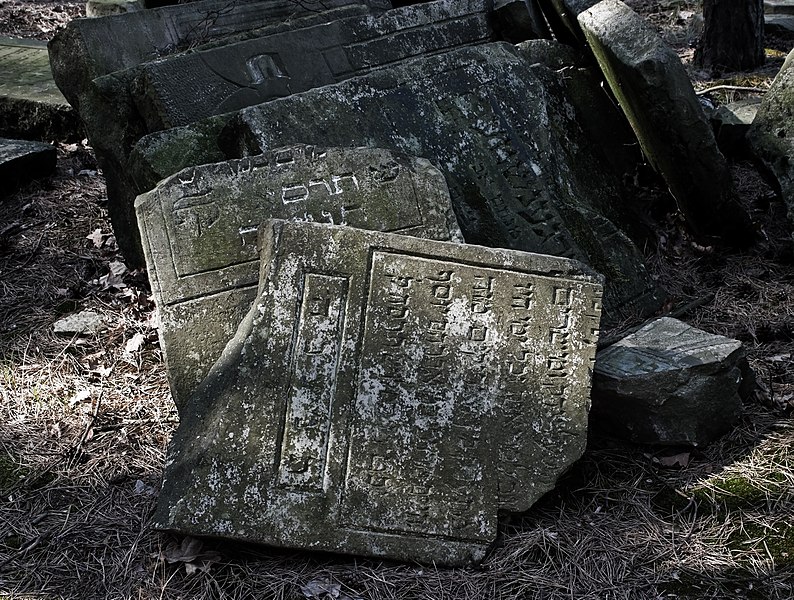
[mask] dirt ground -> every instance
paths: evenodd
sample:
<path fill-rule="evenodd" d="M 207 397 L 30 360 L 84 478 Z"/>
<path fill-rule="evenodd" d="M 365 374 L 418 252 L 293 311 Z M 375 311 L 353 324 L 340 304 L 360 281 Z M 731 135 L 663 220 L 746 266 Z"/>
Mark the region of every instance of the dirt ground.
<path fill-rule="evenodd" d="M 127 271 L 119 254 L 107 219 L 104 181 L 87 144 L 59 144 L 58 173 L 0 200 L 0 598 L 182 598 L 451 599 L 474 598 L 563 598 L 590 599 L 705 598 L 790 599 L 794 594 L 794 255 L 784 207 L 749 161 L 734 161 L 731 173 L 756 223 L 760 241 L 743 252 L 695 244 L 676 214 L 659 214 L 646 249 L 648 264 L 669 296 L 665 310 L 679 310 L 684 320 L 705 330 L 742 340 L 759 383 L 735 430 L 708 448 L 654 449 L 593 436 L 583 459 L 531 511 L 504 524 L 496 547 L 481 567 L 448 569 L 190 540 L 151 531 L 148 523 L 156 498 L 167 444 L 177 424 L 177 414 L 169 393 L 145 273 Z M 0 34 L 48 39 L 56 27 L 84 11 L 84 3 L 11 0 L 0 3 Z M 698 30 L 699 6 L 673 0 L 633 0 L 629 3 L 650 20 L 688 63 Z M 770 39 L 767 66 L 755 73 L 729 75 L 723 81 L 765 88 L 794 39 Z M 94 310 L 105 319 L 101 331 L 92 335 L 55 335 L 54 321 L 79 310 Z M 659 200 L 666 195 L 653 178 L 640 179 L 637 196 Z M 708 75 L 691 69 L 697 90 L 715 85 Z M 715 103 L 731 98 L 712 94 Z"/>

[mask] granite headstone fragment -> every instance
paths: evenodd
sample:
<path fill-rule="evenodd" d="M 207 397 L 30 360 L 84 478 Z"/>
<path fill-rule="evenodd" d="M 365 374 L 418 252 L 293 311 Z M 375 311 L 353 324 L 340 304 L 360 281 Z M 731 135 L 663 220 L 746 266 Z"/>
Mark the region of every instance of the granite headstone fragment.
<path fill-rule="evenodd" d="M 746 137 L 760 106 L 760 99 L 745 99 L 719 106 L 710 117 L 716 140 L 721 152 L 727 156 L 734 156 L 746 154 L 747 149 Z"/>
<path fill-rule="evenodd" d="M 771 87 L 764 97 L 748 134 L 748 140 L 753 154 L 759 160 L 778 188 L 787 207 L 789 221 L 794 225 L 794 116 L 791 111 L 794 103 L 794 49 L 787 58 L 786 63 L 776 77 Z"/>
<path fill-rule="evenodd" d="M 738 202 L 725 158 L 718 150 L 711 127 L 705 116 L 681 61 L 644 19 L 619 0 L 604 0 L 578 15 L 578 21 L 611 89 L 617 98 L 632 127 L 649 162 L 664 178 L 693 232 L 704 238 L 720 237 L 730 244 L 742 245 L 747 243 L 753 238 L 753 229 L 748 215 Z"/>
<path fill-rule="evenodd" d="M 271 221 L 261 228 L 262 270 L 258 298 L 218 362 L 193 397 L 172 442 L 154 522 L 157 528 L 283 546 L 455 565 L 480 560 L 496 535 L 498 510 L 526 510 L 584 450 L 591 369 L 599 318 L 600 277 L 573 260 L 314 223 Z"/>
<path fill-rule="evenodd" d="M 442 174 L 426 160 L 372 148 L 320 149 L 309 146 L 294 146 L 250 158 L 189 168 L 161 182 L 155 190 L 137 198 L 136 210 L 147 261 L 149 275 L 160 318 L 160 336 L 174 399 L 180 411 L 226 345 L 253 301 L 259 272 L 256 232 L 259 224 L 270 218 L 293 219 L 341 224 L 438 240 L 462 241 Z"/>
<path fill-rule="evenodd" d="M 699 330 L 672 318 L 662 318 L 652 322 L 613 345 L 598 352 L 593 383 L 593 406 L 590 421 L 601 430 L 631 441 L 646 444 L 703 446 L 729 431 L 740 416 L 741 408 L 740 386 L 743 376 L 744 350 L 740 341 Z"/>

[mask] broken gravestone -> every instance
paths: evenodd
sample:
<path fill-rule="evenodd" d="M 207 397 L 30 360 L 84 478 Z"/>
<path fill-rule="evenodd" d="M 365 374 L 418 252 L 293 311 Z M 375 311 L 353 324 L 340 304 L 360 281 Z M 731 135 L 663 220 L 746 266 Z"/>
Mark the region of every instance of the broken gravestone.
<path fill-rule="evenodd" d="M 575 119 L 576 110 L 567 101 L 561 73 L 541 66 L 530 66 L 514 46 L 498 43 L 458 50 L 397 65 L 337 84 L 279 99 L 237 112 L 219 133 L 220 120 L 210 120 L 148 136 L 140 141 L 131 159 L 131 171 L 138 181 L 151 181 L 178 170 L 183 156 L 194 162 L 207 162 L 201 155 L 220 158 L 248 155 L 308 139 L 327 146 L 378 146 L 430 159 L 445 175 L 458 221 L 467 242 L 569 257 L 583 261 L 606 276 L 605 317 L 606 324 L 632 314 L 649 314 L 661 303 L 638 250 L 616 224 L 623 216 L 618 186 L 607 164 L 590 151 L 591 146 Z"/>
<path fill-rule="evenodd" d="M 578 15 L 578 21 L 611 89 L 617 98 L 631 125 L 649 162 L 665 179 L 683 214 L 695 233 L 706 238 L 721 237 L 728 243 L 742 245 L 751 240 L 753 231 L 749 217 L 738 202 L 726 161 L 718 149 L 709 123 L 694 92 L 689 78 L 678 56 L 640 16 L 619 0 L 604 0 Z"/>
<path fill-rule="evenodd" d="M 791 110 L 794 102 L 794 49 L 787 58 L 786 63 L 776 77 L 771 87 L 764 97 L 748 134 L 751 150 L 771 176 L 780 192 L 788 210 L 788 218 L 790 223 L 794 224 L 794 117 Z"/>
<path fill-rule="evenodd" d="M 294 21 L 265 32 L 257 38 L 164 58 L 94 80 L 95 90 L 90 96 L 91 110 L 82 111 L 106 176 L 108 188 L 108 206 L 117 241 L 129 264 L 141 264 L 143 260 L 134 224 L 133 203 L 138 190 L 128 173 L 126 163 L 131 144 L 146 133 L 190 123 L 200 119 L 350 78 L 401 60 L 494 39 L 488 0 L 441 0 L 436 2 L 389 11 L 378 16 L 330 13 Z"/>
<path fill-rule="evenodd" d="M 172 442 L 154 522 L 157 528 L 283 546 L 455 565 L 480 560 L 496 535 L 498 510 L 521 511 L 529 507 L 585 449 L 590 377 L 599 321 L 600 277 L 579 263 L 567 259 L 319 224 L 270 221 L 261 228 L 262 271 L 258 298 L 228 346 L 190 402 Z"/>
<path fill-rule="evenodd" d="M 741 408 L 740 388 L 745 367 L 744 351 L 740 341 L 698 330 L 672 318 L 662 318 L 652 322 L 613 345 L 598 352 L 593 383 L 593 406 L 590 421 L 603 431 L 634 442 L 646 444 L 703 446 L 729 431 L 740 416 Z"/>
<path fill-rule="evenodd" d="M 81 90 L 89 87 L 94 78 L 125 69 L 176 51 L 186 50 L 191 46 L 216 38 L 305 15 L 315 11 L 317 6 L 292 0 L 265 0 L 230 4 L 227 0 L 204 0 L 149 10 L 137 11 L 95 19 L 76 19 L 69 22 L 66 27 L 58 31 L 48 45 L 53 75 L 59 88 L 71 105 L 79 110 Z M 350 4 L 360 4 L 362 0 L 323 0 L 323 8 L 327 9 Z M 389 0 L 369 0 L 381 8 L 390 8 Z"/>
<path fill-rule="evenodd" d="M 717 143 L 722 153 L 727 156 L 739 156 L 746 154 L 747 148 L 746 136 L 757 113 L 760 105 L 760 99 L 752 98 L 721 105 L 711 114 L 710 118 Z"/>
<path fill-rule="evenodd" d="M 327 222 L 439 240 L 462 241 L 442 174 L 427 161 L 379 149 L 357 148 L 319 150 L 308 145 L 280 149 L 252 158 L 190 168 L 162 181 L 155 190 L 137 198 L 136 209 L 147 261 L 149 275 L 160 317 L 160 338 L 167 365 L 173 398 L 180 411 L 226 345 L 254 300 L 259 271 L 256 231 L 259 224 L 270 218 Z"/>
<path fill-rule="evenodd" d="M 38 142 L 0 138 L 0 193 L 10 192 L 16 185 L 48 176 L 54 172 L 57 159 L 56 150 L 52 145 Z"/>

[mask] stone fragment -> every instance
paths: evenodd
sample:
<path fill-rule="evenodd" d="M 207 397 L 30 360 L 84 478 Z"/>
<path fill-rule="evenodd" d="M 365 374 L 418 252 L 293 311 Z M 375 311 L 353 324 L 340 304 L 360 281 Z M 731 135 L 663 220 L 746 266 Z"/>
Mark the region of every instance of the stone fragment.
<path fill-rule="evenodd" d="M 703 446 L 729 431 L 740 416 L 741 408 L 740 388 L 744 356 L 742 345 L 739 341 L 699 330 L 671 318 L 660 318 L 597 354 L 593 385 L 593 405 L 590 423 L 611 434 L 634 442 L 646 444 Z"/>
<path fill-rule="evenodd" d="M 0 133 L 7 137 L 19 137 L 25 139 L 72 141 L 84 137 L 79 116 L 69 105 L 56 86 L 51 72 L 45 43 L 37 40 L 0 37 L 0 115 Z"/>
<path fill-rule="evenodd" d="M 480 560 L 496 536 L 497 510 L 524 510 L 554 485 L 555 479 L 585 450 L 589 382 L 599 317 L 600 277 L 575 261 L 507 250 L 446 243 L 325 224 L 270 221 L 261 228 L 262 270 L 258 298 L 232 340 L 192 399 L 172 442 L 154 522 L 157 528 L 283 546 L 455 565 Z"/>
<path fill-rule="evenodd" d="M 38 142 L 0 138 L 0 192 L 8 192 L 19 184 L 50 175 L 55 169 L 57 157 L 55 148 L 49 144 Z"/>
<path fill-rule="evenodd" d="M 760 106 L 760 99 L 754 98 L 734 102 L 722 105 L 716 109 L 710 117 L 716 140 L 721 152 L 727 156 L 737 156 L 746 152 L 746 136 Z"/>
<path fill-rule="evenodd" d="M 774 14 L 767 14 L 765 17 L 765 24 L 764 29 L 766 34 L 785 35 L 789 35 L 794 34 L 794 15 L 790 15 L 782 14 L 778 15 Z"/>
<path fill-rule="evenodd" d="M 794 49 L 788 56 L 783 69 L 779 72 L 770 88 L 763 98 L 748 135 L 751 151 L 763 166 L 777 187 L 787 207 L 789 221 L 794 225 L 794 116 L 791 111 L 794 103 Z"/>
<path fill-rule="evenodd" d="M 563 73 L 528 64 L 514 46 L 498 42 L 459 50 L 398 65 L 337 84 L 265 103 L 237 112 L 219 135 L 220 121 L 210 120 L 148 136 L 140 141 L 131 159 L 131 171 L 138 181 L 152 182 L 182 168 L 180 152 L 190 152 L 190 160 L 202 162 L 201 155 L 228 157 L 248 155 L 310 139 L 325 146 L 376 146 L 428 158 L 445 174 L 457 218 L 467 242 L 570 257 L 583 261 L 606 276 L 605 320 L 607 324 L 631 315 L 652 313 L 660 306 L 660 296 L 644 265 L 639 251 L 615 223 L 623 217 L 618 186 L 611 171 L 592 150 L 575 118 L 576 112 L 564 95 Z"/>
<path fill-rule="evenodd" d="M 69 335 L 89 335 L 98 333 L 106 326 L 107 318 L 103 315 L 94 311 L 89 310 L 85 310 L 80 312 L 69 315 L 58 320 L 54 324 L 54 331 L 56 334 Z"/>
<path fill-rule="evenodd" d="M 151 284 L 160 316 L 160 337 L 175 403 L 180 410 L 222 351 L 253 302 L 259 271 L 256 231 L 259 224 L 270 218 L 327 222 L 439 240 L 462 241 L 442 174 L 427 161 L 383 150 L 364 148 L 321 150 L 298 145 L 251 158 L 186 169 L 160 183 L 155 190 L 137 198 L 136 211 L 144 245 Z"/>
<path fill-rule="evenodd" d="M 69 22 L 66 27 L 58 31 L 48 45 L 53 74 L 58 87 L 72 106 L 79 109 L 80 91 L 88 87 L 94 78 L 130 67 L 211 39 L 316 12 L 318 7 L 316 2 L 297 2 L 293 0 L 264 0 L 231 4 L 226 0 L 203 0 L 149 10 L 129 12 L 97 19 L 76 19 Z M 326 9 L 360 2 L 363 0 L 323 0 L 322 7 Z M 369 0 L 368 4 L 384 8 L 390 7 L 389 0 Z"/>
<path fill-rule="evenodd" d="M 739 245 L 749 242 L 754 234 L 750 219 L 737 200 L 726 161 L 717 148 L 713 133 L 695 94 L 688 76 L 677 55 L 638 14 L 618 0 L 604 0 L 578 15 L 578 21 L 611 89 L 617 98 L 632 127 L 649 162 L 664 178 L 687 221 L 695 233 L 703 238 L 722 237 L 728 243 Z"/>

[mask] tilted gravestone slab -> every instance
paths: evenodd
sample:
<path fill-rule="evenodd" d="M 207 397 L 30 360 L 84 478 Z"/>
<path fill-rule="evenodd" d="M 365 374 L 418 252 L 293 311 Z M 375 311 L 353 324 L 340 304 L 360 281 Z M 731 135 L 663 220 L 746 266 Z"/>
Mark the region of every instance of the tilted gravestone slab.
<path fill-rule="evenodd" d="M 64 29 L 58 31 L 48 45 L 53 74 L 56 84 L 72 106 L 79 109 L 80 90 L 88 86 L 94 78 L 130 67 L 207 40 L 316 12 L 350 4 L 360 4 L 364 1 L 374 8 L 385 10 L 392 7 L 389 0 L 330 0 L 314 1 L 276 0 L 244 1 L 231 3 L 226 0 L 205 0 L 196 2 L 110 16 L 99 19 L 77 19 L 70 21 Z"/>
<path fill-rule="evenodd" d="M 352 77 L 383 65 L 455 47 L 492 41 L 495 37 L 490 26 L 487 0 L 441 0 L 436 2 L 396 9 L 378 16 L 366 15 L 337 20 L 312 27 L 296 29 L 207 50 L 183 54 L 142 65 L 135 95 L 137 106 L 146 119 L 149 132 L 187 124 L 206 117 L 231 111 Z"/>
<path fill-rule="evenodd" d="M 258 225 L 269 218 L 294 219 L 334 223 L 440 240 L 462 241 L 442 174 L 427 161 L 384 150 L 364 148 L 319 150 L 308 146 L 294 146 L 251 158 L 190 168 L 161 182 L 155 190 L 139 197 L 135 205 L 152 286 L 160 317 L 160 334 L 173 396 L 180 411 L 228 342 L 253 301 L 259 272 L 256 232 Z"/>
<path fill-rule="evenodd" d="M 605 322 L 610 324 L 623 318 L 655 311 L 660 303 L 655 286 L 645 268 L 640 253 L 612 219 L 621 219 L 620 192 L 608 165 L 590 150 L 592 145 L 576 121 L 576 111 L 567 98 L 561 74 L 541 66 L 531 67 L 515 47 L 497 43 L 459 50 L 403 64 L 362 77 L 238 111 L 220 136 L 229 156 L 251 154 L 308 138 L 326 146 L 374 145 L 426 157 L 444 172 L 460 227 L 467 242 L 576 258 L 606 275 Z M 167 150 L 165 134 L 152 144 L 148 164 L 158 163 Z"/>
<path fill-rule="evenodd" d="M 695 233 L 706 238 L 723 236 L 727 242 L 739 245 L 746 244 L 753 236 L 753 228 L 749 217 L 737 199 L 726 160 L 718 150 L 712 129 L 693 90 L 690 79 L 676 53 L 664 43 L 653 28 L 640 16 L 619 0 L 604 0 L 578 15 L 578 21 L 610 87 L 618 100 L 632 127 L 648 160 L 665 180 L 680 209 Z"/>
<path fill-rule="evenodd" d="M 368 15 L 339 19 L 312 27 L 297 27 L 217 48 L 174 56 L 140 66 L 133 90 L 136 108 L 133 119 L 141 121 L 140 134 L 185 124 L 213 115 L 344 80 L 405 59 L 496 39 L 490 24 L 489 2 L 485 0 L 440 0 L 426 4 L 396 9 L 377 16 Z M 95 81 L 108 107 L 95 111 L 91 118 L 98 122 L 91 128 L 103 133 L 102 154 L 117 154 L 117 165 L 108 177 L 109 211 L 118 243 L 128 262 L 137 263 L 140 243 L 134 236 L 132 205 L 135 187 L 126 174 L 126 156 L 130 143 L 130 119 L 117 115 L 118 97 L 130 94 L 119 73 Z"/>
<path fill-rule="evenodd" d="M 262 270 L 258 298 L 221 357 L 190 402 L 172 442 L 154 522 L 158 528 L 286 546 L 458 565 L 480 559 L 496 535 L 497 510 L 524 510 L 552 485 L 557 476 L 583 453 L 586 438 L 589 381 L 599 321 L 600 277 L 576 262 L 560 258 L 311 223 L 269 222 L 261 228 Z"/>

